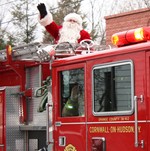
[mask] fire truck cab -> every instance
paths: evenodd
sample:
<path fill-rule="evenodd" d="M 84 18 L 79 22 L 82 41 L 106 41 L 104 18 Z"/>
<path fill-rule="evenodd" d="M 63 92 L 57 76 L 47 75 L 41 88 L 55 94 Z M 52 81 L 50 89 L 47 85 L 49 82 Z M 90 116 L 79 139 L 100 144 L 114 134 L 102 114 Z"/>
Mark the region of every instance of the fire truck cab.
<path fill-rule="evenodd" d="M 150 89 L 150 52 L 149 31 L 146 27 L 146 30 L 142 28 L 137 31 L 129 31 L 129 36 L 125 35 L 124 36 L 120 33 L 112 37 L 112 39 L 119 47 L 96 52 L 88 54 L 64 58 L 63 59 L 55 60 L 52 65 L 52 79 L 53 121 L 53 141 L 48 141 L 53 144 L 53 151 L 113 151 L 117 150 L 128 151 L 150 151 L 150 143 L 149 139 L 150 135 L 150 123 L 149 125 L 150 117 L 149 107 Z M 134 39 L 134 44 L 130 45 L 126 42 L 131 42 L 135 35 L 138 37 L 138 45 Z M 147 35 L 147 40 L 143 39 L 144 35 Z M 125 40 L 125 46 L 122 46 Z"/>

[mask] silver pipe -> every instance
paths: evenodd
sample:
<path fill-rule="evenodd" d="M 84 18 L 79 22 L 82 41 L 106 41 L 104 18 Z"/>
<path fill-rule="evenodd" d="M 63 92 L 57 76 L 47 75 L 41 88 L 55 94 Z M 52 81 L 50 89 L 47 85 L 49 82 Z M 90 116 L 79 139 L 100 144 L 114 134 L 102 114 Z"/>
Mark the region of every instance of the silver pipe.
<path fill-rule="evenodd" d="M 14 57 L 15 57 L 19 56 L 33 53 L 37 52 L 37 47 L 32 48 L 30 47 L 25 47 L 27 48 L 23 48 L 19 50 L 15 49 L 13 49 L 13 53 L 12 51 Z"/>
<path fill-rule="evenodd" d="M 36 43 L 25 44 L 20 46 L 12 47 L 12 49 L 18 49 L 31 46 L 37 45 L 41 45 L 40 44 L 39 42 L 34 42 Z"/>
<path fill-rule="evenodd" d="M 138 147 L 139 143 L 138 145 L 138 98 L 136 95 L 134 98 L 135 107 L 135 111 L 134 116 L 135 114 L 134 118 L 135 116 L 135 147 Z"/>
<path fill-rule="evenodd" d="M 49 120 L 50 122 L 49 117 L 49 106 L 50 106 L 47 102 L 46 107 L 47 114 L 46 118 L 47 116 L 46 122 L 47 120 L 46 125 L 46 144 L 49 145 Z"/>

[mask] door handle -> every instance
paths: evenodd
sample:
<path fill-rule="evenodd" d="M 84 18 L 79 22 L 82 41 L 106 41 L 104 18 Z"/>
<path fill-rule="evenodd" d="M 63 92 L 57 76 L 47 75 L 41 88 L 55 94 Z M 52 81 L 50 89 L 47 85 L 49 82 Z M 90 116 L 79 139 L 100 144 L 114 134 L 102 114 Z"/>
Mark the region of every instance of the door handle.
<path fill-rule="evenodd" d="M 59 146 L 66 146 L 66 137 L 64 136 L 59 136 Z"/>
<path fill-rule="evenodd" d="M 61 121 L 57 121 L 56 123 L 55 121 L 55 126 L 61 126 L 62 122 L 61 124 Z"/>

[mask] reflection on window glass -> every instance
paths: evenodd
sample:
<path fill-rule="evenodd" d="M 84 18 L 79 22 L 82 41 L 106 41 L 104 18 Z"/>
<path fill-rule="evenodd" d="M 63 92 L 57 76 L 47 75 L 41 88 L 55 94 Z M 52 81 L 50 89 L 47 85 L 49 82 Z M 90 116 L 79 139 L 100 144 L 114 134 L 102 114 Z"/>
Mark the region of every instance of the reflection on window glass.
<path fill-rule="evenodd" d="M 61 115 L 62 117 L 73 116 L 84 116 L 84 70 L 82 69 L 76 69 L 72 70 L 66 70 L 61 72 L 61 101 Z"/>
<path fill-rule="evenodd" d="M 116 113 L 116 114 L 121 111 L 131 111 L 132 109 L 132 84 L 131 64 L 127 63 L 125 64 L 120 64 L 105 66 L 98 67 L 94 68 L 93 73 L 93 80 L 94 84 L 93 89 L 94 95 L 93 93 L 94 103 L 94 113 L 98 114 L 103 112 L 104 113 L 108 112 L 113 113 L 117 112 Z"/>

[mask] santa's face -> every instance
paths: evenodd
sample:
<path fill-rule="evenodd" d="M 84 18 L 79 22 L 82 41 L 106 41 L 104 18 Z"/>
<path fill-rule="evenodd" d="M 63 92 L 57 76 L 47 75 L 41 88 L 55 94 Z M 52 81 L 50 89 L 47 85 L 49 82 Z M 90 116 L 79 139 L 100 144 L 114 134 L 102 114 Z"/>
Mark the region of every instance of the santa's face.
<path fill-rule="evenodd" d="M 76 21 L 72 20 L 70 20 L 68 21 L 63 23 L 63 27 L 66 28 L 76 30 L 76 28 L 80 27 L 77 25 L 79 25 Z"/>
<path fill-rule="evenodd" d="M 64 42 L 77 43 L 77 42 L 80 37 L 80 32 L 82 28 L 77 22 L 73 20 L 68 20 L 70 21 L 65 21 L 63 24 L 62 29 L 60 31 L 60 38 L 58 42 L 61 43 L 59 42 Z"/>

